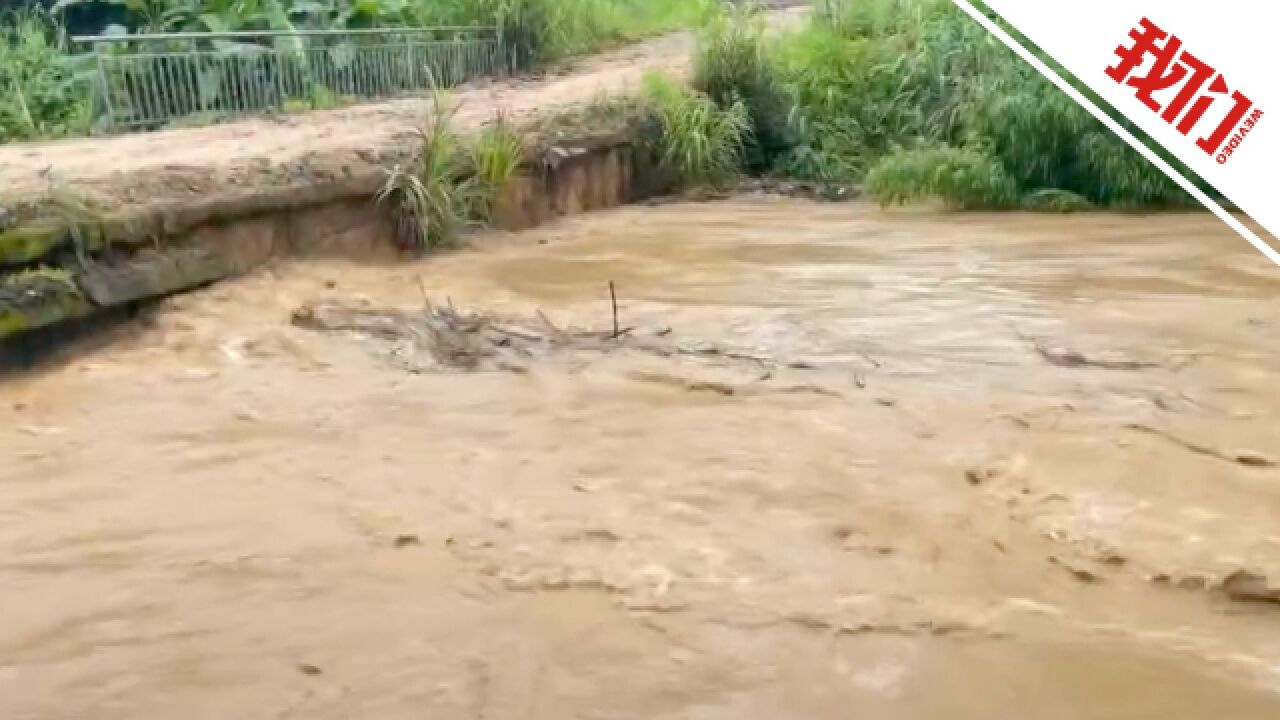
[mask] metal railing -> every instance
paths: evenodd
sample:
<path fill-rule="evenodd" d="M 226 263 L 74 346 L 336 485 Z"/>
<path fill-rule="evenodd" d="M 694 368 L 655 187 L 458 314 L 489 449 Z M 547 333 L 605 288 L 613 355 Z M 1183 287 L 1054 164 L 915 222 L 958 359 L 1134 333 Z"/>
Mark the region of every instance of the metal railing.
<path fill-rule="evenodd" d="M 73 42 L 91 44 L 97 67 L 96 96 L 107 126 L 113 130 L 152 128 L 189 118 L 210 120 L 269 111 L 289 111 L 331 106 L 359 99 L 381 98 L 437 87 L 448 87 L 479 77 L 501 74 L 508 68 L 499 31 L 493 27 L 432 27 L 425 28 L 276 32 L 176 33 L 73 37 Z"/>

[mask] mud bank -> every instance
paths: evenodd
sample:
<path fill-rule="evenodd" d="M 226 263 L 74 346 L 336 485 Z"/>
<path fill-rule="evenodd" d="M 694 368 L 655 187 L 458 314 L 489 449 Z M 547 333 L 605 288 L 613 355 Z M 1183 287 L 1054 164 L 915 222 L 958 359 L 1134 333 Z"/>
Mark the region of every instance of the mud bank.
<path fill-rule="evenodd" d="M 357 259 L 395 259 L 400 253 L 393 245 L 393 219 L 388 208 L 378 204 L 374 198 L 386 175 L 379 169 L 315 184 L 179 203 L 90 222 L 79 222 L 74 209 L 63 207 L 0 233 L 0 341 L 102 312 L 243 274 L 276 257 L 339 257 Z M 668 186 L 638 132 L 557 142 L 530 150 L 522 167 L 496 199 L 493 224 L 502 229 L 525 229 L 558 217 L 642 200 L 666 190 Z"/>

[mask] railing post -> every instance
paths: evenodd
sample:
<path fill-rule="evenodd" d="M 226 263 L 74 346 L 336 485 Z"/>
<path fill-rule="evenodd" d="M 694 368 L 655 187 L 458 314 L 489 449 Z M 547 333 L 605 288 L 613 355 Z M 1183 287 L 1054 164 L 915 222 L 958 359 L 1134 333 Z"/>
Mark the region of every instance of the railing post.
<path fill-rule="evenodd" d="M 107 124 L 108 128 L 114 129 L 116 125 L 116 119 L 114 109 L 114 104 L 111 98 L 111 89 L 101 50 L 95 46 L 94 52 L 96 57 L 100 89 L 106 110 Z"/>

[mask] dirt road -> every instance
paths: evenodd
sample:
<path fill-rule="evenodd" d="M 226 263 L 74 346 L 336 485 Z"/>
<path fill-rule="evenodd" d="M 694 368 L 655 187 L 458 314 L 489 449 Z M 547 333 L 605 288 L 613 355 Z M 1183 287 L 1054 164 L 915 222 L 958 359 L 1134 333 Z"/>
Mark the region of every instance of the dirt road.
<path fill-rule="evenodd" d="M 380 163 L 380 157 L 411 145 L 428 109 L 424 98 L 417 97 L 268 119 L 259 117 L 220 125 L 108 137 L 0 146 L 0 197 L 25 198 L 44 192 L 53 178 L 112 206 L 153 205 L 261 187 L 307 184 Z M 693 39 L 690 33 L 677 33 L 558 67 L 544 76 L 482 81 L 456 89 L 452 97 L 462 104 L 456 119 L 459 129 L 475 128 L 503 110 L 517 121 L 531 117 L 538 109 L 590 101 L 602 93 L 615 94 L 636 86 L 645 72 L 654 68 L 679 73 L 687 68 Z"/>

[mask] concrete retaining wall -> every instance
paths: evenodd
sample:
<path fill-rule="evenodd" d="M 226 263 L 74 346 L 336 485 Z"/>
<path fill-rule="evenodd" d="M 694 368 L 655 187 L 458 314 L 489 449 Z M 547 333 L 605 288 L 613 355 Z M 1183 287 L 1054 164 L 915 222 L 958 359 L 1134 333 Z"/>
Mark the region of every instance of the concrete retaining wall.
<path fill-rule="evenodd" d="M 0 344 L 30 331 L 188 289 L 247 272 L 278 256 L 322 255 L 366 258 L 394 256 L 392 217 L 373 199 L 384 178 L 372 175 L 306 187 L 213 198 L 179 207 L 155 208 L 145 215 L 103 218 L 89 223 L 43 218 L 0 231 Z M 531 156 L 495 202 L 494 225 L 508 229 L 528 228 L 562 216 L 644 200 L 668 189 L 643 142 L 615 138 L 546 148 Z"/>

